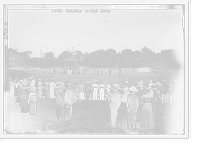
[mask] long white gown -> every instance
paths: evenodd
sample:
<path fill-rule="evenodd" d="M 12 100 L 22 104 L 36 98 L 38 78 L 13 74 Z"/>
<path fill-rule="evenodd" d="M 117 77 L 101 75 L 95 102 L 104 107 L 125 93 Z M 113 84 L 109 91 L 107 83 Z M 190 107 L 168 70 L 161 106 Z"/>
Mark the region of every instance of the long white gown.
<path fill-rule="evenodd" d="M 47 80 L 45 83 L 45 98 L 49 98 L 49 82 Z"/>
<path fill-rule="evenodd" d="M 49 84 L 50 88 L 50 98 L 55 98 L 54 90 L 55 88 L 55 84 L 56 83 L 52 82 Z"/>
<path fill-rule="evenodd" d="M 98 99 L 102 100 L 105 100 L 105 85 L 104 84 L 100 84 L 99 94 L 100 98 Z"/>
<path fill-rule="evenodd" d="M 93 84 L 93 100 L 98 100 L 98 84 Z"/>
<path fill-rule="evenodd" d="M 42 89 L 43 91 L 42 86 L 42 82 L 40 80 L 38 83 L 38 98 L 42 98 Z"/>
<path fill-rule="evenodd" d="M 36 115 L 37 113 L 37 94 L 36 87 L 34 86 L 30 86 L 29 88 L 29 92 L 35 93 L 35 95 L 30 96 L 29 113 L 31 115 Z"/>
<path fill-rule="evenodd" d="M 61 119 L 62 120 L 66 119 L 65 118 L 64 101 L 63 97 L 64 95 L 63 89 L 60 88 L 55 90 L 56 96 L 56 100 L 55 105 L 56 103 L 56 114 L 57 120 Z"/>
<path fill-rule="evenodd" d="M 11 104 L 11 105 L 15 103 L 14 89 L 14 85 L 15 87 L 14 82 L 10 81 L 10 85 L 9 98 L 9 104 Z"/>

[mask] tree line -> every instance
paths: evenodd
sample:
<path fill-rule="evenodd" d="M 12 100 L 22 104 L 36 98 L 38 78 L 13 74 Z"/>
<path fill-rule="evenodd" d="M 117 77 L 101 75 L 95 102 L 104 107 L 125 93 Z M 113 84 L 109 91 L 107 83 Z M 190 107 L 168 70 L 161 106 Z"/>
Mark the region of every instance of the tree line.
<path fill-rule="evenodd" d="M 137 50 L 125 49 L 119 52 L 113 49 L 102 50 L 98 50 L 91 52 L 82 53 L 81 51 L 64 51 L 57 56 L 59 57 L 55 57 L 53 52 L 47 52 L 41 57 L 31 57 L 32 52 L 30 51 L 26 51 L 20 52 L 15 49 L 9 48 L 6 56 L 9 58 L 13 52 L 17 53 L 19 57 L 17 58 L 19 59 L 23 59 L 24 63 L 23 65 L 27 66 L 36 67 L 48 68 L 55 67 L 64 67 L 64 63 L 66 59 L 68 59 L 72 58 L 75 60 L 79 61 L 80 66 L 87 66 L 91 68 L 137 68 L 141 67 L 164 68 L 180 68 L 180 63 L 177 59 L 177 57 L 174 50 L 170 49 L 161 50 L 160 52 L 155 52 L 145 46 L 140 50 Z"/>

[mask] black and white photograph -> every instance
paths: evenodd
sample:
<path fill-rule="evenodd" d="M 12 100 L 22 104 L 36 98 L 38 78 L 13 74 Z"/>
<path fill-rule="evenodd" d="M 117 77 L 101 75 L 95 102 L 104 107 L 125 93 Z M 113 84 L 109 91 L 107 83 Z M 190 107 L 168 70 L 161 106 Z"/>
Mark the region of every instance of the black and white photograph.
<path fill-rule="evenodd" d="M 12 138 L 126 138 L 170 138 L 188 138 L 189 132 L 189 33 L 188 25 L 189 18 L 189 5 L 187 1 L 180 3 L 158 3 L 126 4 L 3 4 L 3 73 L 2 121 L 1 137 Z"/>

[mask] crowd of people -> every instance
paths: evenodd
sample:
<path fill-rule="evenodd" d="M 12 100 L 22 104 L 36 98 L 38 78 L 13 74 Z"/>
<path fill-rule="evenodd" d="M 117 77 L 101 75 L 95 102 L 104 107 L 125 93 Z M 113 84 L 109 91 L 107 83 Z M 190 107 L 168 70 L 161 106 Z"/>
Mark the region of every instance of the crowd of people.
<path fill-rule="evenodd" d="M 160 127 L 160 116 L 161 104 L 164 103 L 165 98 L 166 100 L 165 94 L 169 92 L 165 91 L 170 89 L 169 85 L 168 85 L 164 79 L 161 85 L 159 82 L 155 83 L 154 84 L 152 80 L 149 80 L 149 84 L 147 86 L 143 80 L 139 81 L 137 86 L 129 86 L 129 81 L 131 80 L 127 80 L 123 89 L 123 94 L 119 92 L 119 86 L 116 82 L 113 86 L 114 86 L 114 90 L 112 90 L 105 95 L 110 97 L 110 104 L 109 106 L 111 110 L 111 126 L 114 127 L 116 126 L 116 122 L 118 111 L 120 108 L 121 102 L 125 102 L 126 103 L 127 115 L 127 126 L 129 130 L 135 129 L 136 127 L 136 123 L 140 122 L 139 123 L 139 127 L 142 129 L 147 130 L 156 129 Z"/>
<path fill-rule="evenodd" d="M 165 79 L 161 82 L 154 82 L 150 80 L 146 81 L 142 81 L 135 83 L 131 83 L 129 79 L 125 82 L 123 87 L 119 85 L 117 81 L 112 84 L 105 84 L 103 80 L 99 81 L 92 81 L 88 78 L 85 82 L 76 80 L 73 82 L 68 81 L 64 82 L 60 81 L 55 83 L 54 79 L 49 79 L 43 80 L 32 77 L 29 78 L 9 79 L 9 92 L 8 101 L 9 105 L 15 104 L 15 103 L 19 104 L 21 113 L 28 113 L 31 115 L 37 115 L 37 100 L 44 98 L 51 99 L 49 98 L 55 99 L 56 103 L 56 116 L 57 120 L 71 120 L 73 113 L 73 104 L 77 102 L 86 101 L 108 101 L 111 112 L 111 127 L 116 127 L 116 123 L 119 109 L 121 105 L 125 105 L 127 110 L 127 128 L 134 129 L 138 128 L 137 123 L 139 123 L 139 129 L 146 131 L 159 127 L 160 118 L 159 113 L 161 108 L 160 106 L 165 103 L 172 104 L 174 101 L 174 81 L 169 85 Z"/>

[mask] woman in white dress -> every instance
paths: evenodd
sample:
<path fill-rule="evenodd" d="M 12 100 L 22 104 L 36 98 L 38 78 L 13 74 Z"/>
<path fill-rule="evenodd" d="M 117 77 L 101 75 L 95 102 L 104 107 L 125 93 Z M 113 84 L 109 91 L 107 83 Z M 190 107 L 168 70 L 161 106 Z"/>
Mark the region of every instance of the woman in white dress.
<path fill-rule="evenodd" d="M 38 84 L 38 98 L 42 98 L 43 93 L 43 89 L 41 79 L 39 79 Z"/>
<path fill-rule="evenodd" d="M 19 92 L 20 96 L 20 107 L 21 113 L 28 113 L 29 109 L 28 98 L 29 100 L 29 93 L 28 84 L 24 79 L 22 82 L 22 85 Z"/>
<path fill-rule="evenodd" d="M 49 85 L 50 87 L 50 98 L 55 98 L 55 95 L 54 90 L 56 85 L 53 79 L 52 79 Z"/>
<path fill-rule="evenodd" d="M 15 87 L 15 86 L 14 82 L 10 79 L 9 80 L 10 89 L 9 94 L 9 100 L 10 98 L 9 104 L 13 105 L 15 101 L 14 91 Z"/>
<path fill-rule="evenodd" d="M 31 85 L 30 83 L 29 90 L 29 97 L 28 101 L 29 105 L 29 114 L 32 115 L 36 115 L 37 113 L 37 97 L 36 88 L 33 82 L 32 83 Z"/>
<path fill-rule="evenodd" d="M 140 127 L 140 128 L 145 130 L 149 130 L 153 129 L 153 113 L 152 104 L 154 99 L 153 96 L 153 92 L 152 94 L 151 89 L 149 86 L 146 90 L 146 94 L 143 95 L 141 103 L 143 103 L 144 104 L 142 108 L 141 120 Z"/>
<path fill-rule="evenodd" d="M 45 85 L 45 98 L 49 98 L 49 80 L 46 80 Z"/>
<path fill-rule="evenodd" d="M 57 82 L 56 85 L 55 89 L 56 101 L 56 114 L 57 120 L 62 120 L 66 119 L 64 117 L 64 107 L 65 103 L 63 98 L 64 96 L 63 87 L 64 89 L 64 83 L 62 82 Z"/>
<path fill-rule="evenodd" d="M 99 99 L 101 100 L 105 100 L 105 84 L 103 82 L 102 80 L 99 86 Z"/>
<path fill-rule="evenodd" d="M 96 82 L 94 82 L 93 87 L 93 100 L 98 100 L 98 83 Z"/>

